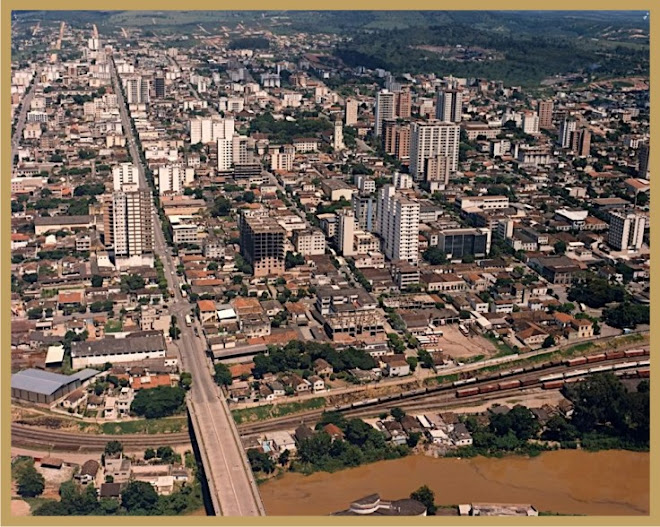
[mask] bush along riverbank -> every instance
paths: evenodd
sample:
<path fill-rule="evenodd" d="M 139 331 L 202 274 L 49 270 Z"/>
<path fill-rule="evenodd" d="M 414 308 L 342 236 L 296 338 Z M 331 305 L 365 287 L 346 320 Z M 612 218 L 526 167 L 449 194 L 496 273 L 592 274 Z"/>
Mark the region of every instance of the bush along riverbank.
<path fill-rule="evenodd" d="M 510 454 L 535 456 L 544 451 L 560 448 L 572 449 L 579 448 L 592 451 L 607 449 L 622 449 L 648 452 L 650 439 L 649 430 L 650 412 L 649 381 L 640 381 L 634 389 L 629 389 L 613 374 L 604 374 L 591 377 L 585 381 L 565 386 L 562 392 L 571 404 L 566 406 L 563 413 L 559 412 L 542 421 L 529 409 L 523 406 L 517 406 L 507 412 L 490 412 L 487 423 L 475 416 L 465 416 L 461 419 L 472 436 L 473 444 L 448 452 L 447 457 L 472 457 L 478 455 L 489 457 L 499 457 Z"/>

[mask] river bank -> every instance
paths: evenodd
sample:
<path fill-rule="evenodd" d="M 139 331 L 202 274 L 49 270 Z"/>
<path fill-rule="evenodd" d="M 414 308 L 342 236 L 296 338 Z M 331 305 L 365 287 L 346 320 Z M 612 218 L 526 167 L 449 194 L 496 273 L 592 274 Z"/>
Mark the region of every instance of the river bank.
<path fill-rule="evenodd" d="M 591 452 L 576 450 L 549 451 L 533 458 L 513 456 L 498 459 L 479 457 L 468 459 L 432 458 L 421 454 L 394 460 L 382 461 L 333 473 L 318 472 L 308 476 L 289 472 L 260 486 L 260 491 L 268 515 L 325 515 L 347 508 L 350 502 L 372 493 L 379 493 L 384 499 L 396 499 L 408 497 L 410 493 L 425 484 L 434 491 L 438 505 L 478 502 L 529 503 L 539 510 L 565 514 L 598 515 L 646 515 L 649 510 L 649 453 L 618 450 Z"/>

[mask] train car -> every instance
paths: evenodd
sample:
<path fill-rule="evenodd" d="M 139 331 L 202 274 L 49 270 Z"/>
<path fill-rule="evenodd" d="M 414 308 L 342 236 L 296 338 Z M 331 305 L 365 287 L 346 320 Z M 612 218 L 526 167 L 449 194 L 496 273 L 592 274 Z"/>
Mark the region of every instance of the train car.
<path fill-rule="evenodd" d="M 637 373 L 639 377 L 644 378 L 649 378 L 650 376 L 650 369 L 648 368 L 644 369 L 641 369 L 637 370 Z"/>
<path fill-rule="evenodd" d="M 504 390 L 518 388 L 522 385 L 520 380 L 508 380 L 510 381 L 499 382 L 498 386 L 500 390 Z"/>
<path fill-rule="evenodd" d="M 645 355 L 645 350 L 641 349 L 634 349 L 632 350 L 626 350 L 624 353 L 625 357 L 634 357 L 641 356 Z"/>
<path fill-rule="evenodd" d="M 607 351 L 605 354 L 607 360 L 623 358 L 625 356 L 623 351 Z"/>
<path fill-rule="evenodd" d="M 542 384 L 542 388 L 545 389 L 556 389 L 560 388 L 564 385 L 564 381 L 562 380 L 556 380 L 554 381 L 546 382 Z"/>
<path fill-rule="evenodd" d="M 460 398 L 461 397 L 466 397 L 479 394 L 479 388 L 475 387 L 469 387 L 471 388 L 466 388 L 460 389 L 456 391 L 456 396 Z"/>
<path fill-rule="evenodd" d="M 648 349 L 643 349 L 643 354 L 641 355 L 648 356 L 650 355 L 650 349 L 646 348 Z"/>
<path fill-rule="evenodd" d="M 564 375 L 563 373 L 557 373 L 559 374 L 555 374 L 544 376 L 545 377 L 540 377 L 539 380 L 541 383 L 548 382 L 556 380 L 561 379 L 565 376 Z"/>
<path fill-rule="evenodd" d="M 612 365 L 608 365 L 606 366 L 602 366 L 590 368 L 588 371 L 591 374 L 595 373 L 599 373 L 613 370 L 613 366 Z"/>
<path fill-rule="evenodd" d="M 533 385 L 539 383 L 539 379 L 537 378 L 532 378 L 528 379 L 525 379 L 521 380 L 521 386 L 523 386 L 524 387 Z"/>
<path fill-rule="evenodd" d="M 476 377 L 471 377 L 473 378 L 459 380 L 454 382 L 453 385 L 454 387 L 461 386 L 467 384 L 471 384 L 477 382 L 477 381 Z"/>
<path fill-rule="evenodd" d="M 564 377 L 566 378 L 570 378 L 584 376 L 588 374 L 588 370 L 574 370 L 576 371 L 564 373 Z"/>
<path fill-rule="evenodd" d="M 583 356 L 581 357 L 577 357 L 572 359 L 568 359 L 563 362 L 567 366 L 575 366 L 585 364 L 587 363 L 587 358 Z"/>
<path fill-rule="evenodd" d="M 479 392 L 480 394 L 494 392 L 492 391 L 497 391 L 499 388 L 497 384 L 489 384 L 491 385 L 486 385 L 479 388 Z"/>
<path fill-rule="evenodd" d="M 606 357 L 604 353 L 600 353 L 602 354 L 597 354 L 591 355 L 587 357 L 587 363 L 591 363 L 603 361 L 607 358 Z"/>
<path fill-rule="evenodd" d="M 416 396 L 426 394 L 427 391 L 426 388 L 421 388 L 423 389 L 419 389 L 408 392 L 407 393 L 406 395 L 412 397 L 412 396 Z"/>
<path fill-rule="evenodd" d="M 614 369 L 617 370 L 626 369 L 634 367 L 638 365 L 638 363 L 636 362 L 625 362 L 614 365 Z"/>
<path fill-rule="evenodd" d="M 650 361 L 648 360 L 643 360 L 645 361 L 641 361 L 636 365 L 643 367 L 651 366 L 650 365 Z"/>

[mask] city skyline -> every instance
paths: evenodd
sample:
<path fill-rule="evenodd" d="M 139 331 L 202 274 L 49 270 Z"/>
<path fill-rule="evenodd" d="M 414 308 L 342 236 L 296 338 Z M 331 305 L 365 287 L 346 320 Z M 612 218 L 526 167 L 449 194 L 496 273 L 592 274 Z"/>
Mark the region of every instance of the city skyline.
<path fill-rule="evenodd" d="M 12 514 L 41 516 L 202 514 L 224 516 L 311 515 L 648 515 L 650 331 L 650 25 L 638 12 L 401 11 L 394 20 L 385 12 L 195 11 L 15 11 L 12 18 L 11 109 L 11 286 Z M 588 466 L 603 488 L 588 488 L 560 469 L 563 463 Z M 428 472 L 448 470 L 456 460 L 466 476 L 451 488 Z M 491 456 L 510 469 L 511 481 L 493 474 L 491 486 L 475 476 L 488 471 Z M 538 484 L 528 482 L 535 456 L 544 463 Z M 317 487 L 295 478 L 318 471 Z M 636 482 L 626 493 L 614 483 L 621 478 Z M 387 466 L 408 475 L 389 482 Z M 573 488 L 571 496 L 557 495 L 553 485 Z M 362 465 L 374 474 L 353 482 Z M 608 461 L 591 465 L 591 449 Z"/>

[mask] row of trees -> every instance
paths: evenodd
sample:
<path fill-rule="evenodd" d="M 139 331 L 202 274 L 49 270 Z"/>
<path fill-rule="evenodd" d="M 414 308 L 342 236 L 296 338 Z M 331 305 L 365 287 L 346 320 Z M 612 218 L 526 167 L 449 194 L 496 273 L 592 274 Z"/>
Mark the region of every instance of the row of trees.
<path fill-rule="evenodd" d="M 263 353 L 257 354 L 254 359 L 255 366 L 252 371 L 255 378 L 260 378 L 267 373 L 279 373 L 296 370 L 312 370 L 314 360 L 321 358 L 327 361 L 333 368 L 335 372 L 339 372 L 357 368 L 364 370 L 372 369 L 377 366 L 376 362 L 367 352 L 351 347 L 339 352 L 329 344 L 322 344 L 315 342 L 292 341 L 283 348 L 271 348 L 267 355 Z"/>
<path fill-rule="evenodd" d="M 120 501 L 108 498 L 97 498 L 97 490 L 91 484 L 84 488 L 73 481 L 66 481 L 59 487 L 60 501 L 50 500 L 45 502 L 34 511 L 34 516 L 80 516 L 91 515 L 95 516 L 116 515 L 148 515 L 173 516 L 188 513 L 202 506 L 203 502 L 199 484 L 188 485 L 184 484 L 181 489 L 167 496 L 158 494 L 150 483 L 141 481 L 132 481 L 128 483 L 122 492 Z"/>

